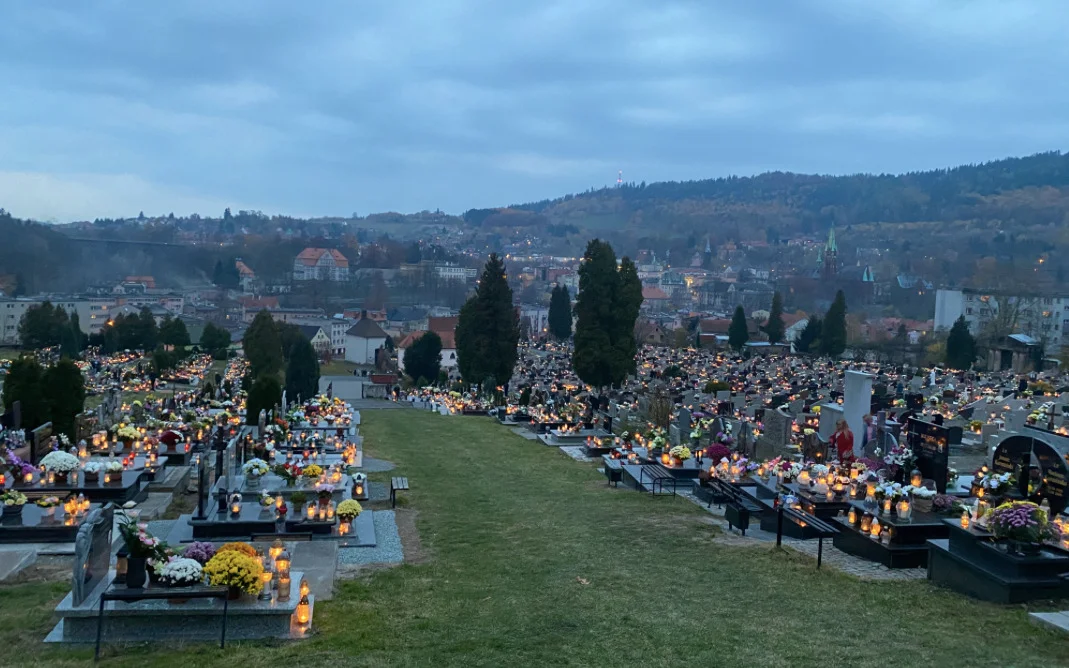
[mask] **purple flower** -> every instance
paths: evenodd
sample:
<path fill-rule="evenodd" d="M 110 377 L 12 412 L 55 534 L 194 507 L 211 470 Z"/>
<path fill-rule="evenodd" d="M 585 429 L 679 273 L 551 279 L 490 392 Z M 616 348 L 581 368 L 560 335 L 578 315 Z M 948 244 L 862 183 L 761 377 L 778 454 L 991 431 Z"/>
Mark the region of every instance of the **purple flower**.
<path fill-rule="evenodd" d="M 192 559 L 204 565 L 214 556 L 216 549 L 212 543 L 204 542 L 195 542 L 187 546 L 183 553 L 184 557 Z"/>

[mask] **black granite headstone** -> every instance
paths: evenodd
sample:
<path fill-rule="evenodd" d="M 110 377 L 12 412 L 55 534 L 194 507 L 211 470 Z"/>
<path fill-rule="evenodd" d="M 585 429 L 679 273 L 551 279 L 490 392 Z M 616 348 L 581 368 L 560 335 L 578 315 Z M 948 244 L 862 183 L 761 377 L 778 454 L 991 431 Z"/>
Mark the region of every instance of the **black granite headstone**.
<path fill-rule="evenodd" d="M 949 436 L 948 429 L 942 426 L 914 419 L 910 423 L 910 431 L 908 437 L 908 442 L 916 460 L 916 465 L 924 477 L 935 481 L 938 493 L 946 493 L 949 452 Z"/>

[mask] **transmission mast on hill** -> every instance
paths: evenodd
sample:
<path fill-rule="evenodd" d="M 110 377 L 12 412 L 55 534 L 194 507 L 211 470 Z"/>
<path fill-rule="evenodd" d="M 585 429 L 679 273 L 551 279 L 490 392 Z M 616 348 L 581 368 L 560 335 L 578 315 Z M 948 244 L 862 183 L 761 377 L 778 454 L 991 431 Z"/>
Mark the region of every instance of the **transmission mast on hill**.
<path fill-rule="evenodd" d="M 622 170 L 618 170 L 618 177 L 616 183 L 616 187 L 618 188 L 622 187 L 623 183 L 622 176 Z"/>

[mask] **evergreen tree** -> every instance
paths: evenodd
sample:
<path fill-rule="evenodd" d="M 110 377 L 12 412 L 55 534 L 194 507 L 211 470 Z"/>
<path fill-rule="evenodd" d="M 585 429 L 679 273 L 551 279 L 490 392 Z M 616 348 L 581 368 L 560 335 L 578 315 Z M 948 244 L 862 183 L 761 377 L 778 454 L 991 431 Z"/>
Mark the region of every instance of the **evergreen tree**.
<path fill-rule="evenodd" d="M 737 351 L 741 350 L 749 339 L 748 326 L 744 310 L 742 306 L 738 305 L 735 310 L 728 330 L 728 340 L 730 347 Z"/>
<path fill-rule="evenodd" d="M 821 317 L 814 315 L 810 317 L 794 343 L 795 351 L 799 353 L 818 353 L 820 349 L 820 345 L 823 327 L 823 321 Z"/>
<path fill-rule="evenodd" d="M 589 242 L 579 269 L 579 290 L 576 301 L 575 311 L 577 317 L 574 338 L 573 367 L 577 375 L 586 383 L 595 387 L 603 387 L 613 384 L 613 336 L 615 332 L 613 307 L 615 294 L 618 289 L 617 263 L 614 251 L 608 243 L 595 239 Z"/>
<path fill-rule="evenodd" d="M 3 398 L 6 411 L 12 411 L 16 400 L 21 402 L 22 427 L 33 429 L 47 421 L 47 412 L 44 402 L 44 389 L 42 383 L 44 371 L 33 356 L 24 356 L 13 361 L 4 379 L 3 390 Z"/>
<path fill-rule="evenodd" d="M 52 423 L 54 432 L 65 434 L 73 441 L 76 437 L 76 416 L 84 410 L 85 392 L 85 383 L 81 372 L 72 360 L 64 358 L 44 372 L 42 376 L 43 387 L 48 389 L 44 394 L 48 416 Z"/>
<path fill-rule="evenodd" d="M 190 337 L 185 324 L 180 318 L 176 318 L 168 315 L 160 324 L 159 329 L 159 342 L 163 344 L 181 348 L 191 345 Z"/>
<path fill-rule="evenodd" d="M 212 283 L 218 287 L 230 289 L 236 289 L 240 284 L 240 273 L 237 268 L 236 259 L 230 258 L 226 260 L 221 259 L 217 261 L 213 271 Z"/>
<path fill-rule="evenodd" d="M 634 331 L 642 301 L 642 288 L 634 263 L 625 257 L 617 267 L 616 256 L 610 244 L 597 239 L 589 241 L 579 272 L 580 286 L 575 309 L 577 317 L 573 366 L 582 381 L 597 387 L 620 384 L 634 371 L 637 348 Z"/>
<path fill-rule="evenodd" d="M 977 357 L 977 348 L 976 341 L 970 332 L 968 324 L 962 314 L 954 323 L 948 335 L 946 342 L 945 364 L 952 369 L 969 369 Z"/>
<path fill-rule="evenodd" d="M 482 383 L 492 378 L 495 385 L 503 385 L 511 379 L 517 356 L 517 346 L 519 338 L 519 316 L 513 304 L 512 291 L 508 284 L 504 262 L 495 254 L 491 254 L 480 278 L 477 291 L 462 308 L 456 332 L 458 363 L 466 381 L 470 383 Z M 464 375 L 465 368 L 469 374 Z"/>
<path fill-rule="evenodd" d="M 306 400 L 311 399 L 318 393 L 320 373 L 320 369 L 317 355 L 310 341 L 302 334 L 299 340 L 294 344 L 290 353 L 286 373 L 286 386 L 287 398 L 292 396 L 295 400 L 299 398 Z"/>
<path fill-rule="evenodd" d="M 255 316 L 243 338 L 243 348 L 250 365 L 254 377 L 258 379 L 264 375 L 274 375 L 279 373 L 283 367 L 284 359 L 278 327 L 268 311 L 264 308 Z"/>
<path fill-rule="evenodd" d="M 297 344 L 302 340 L 307 339 L 299 326 L 295 324 L 285 323 L 275 323 L 278 330 L 280 343 L 283 354 L 284 362 L 288 363 L 292 352 Z"/>
<path fill-rule="evenodd" d="M 613 312 L 614 316 L 612 337 L 614 349 L 612 384 L 618 385 L 624 382 L 629 375 L 635 372 L 638 347 L 635 337 L 635 326 L 643 303 L 642 286 L 635 264 L 627 256 L 621 260 L 617 276 L 617 287 L 614 296 Z"/>
<path fill-rule="evenodd" d="M 135 347 L 146 351 L 155 349 L 158 344 L 158 329 L 154 317 L 151 312 L 147 307 L 143 307 L 136 318 L 136 329 L 138 342 Z"/>
<path fill-rule="evenodd" d="M 56 346 L 63 346 L 65 341 L 69 343 L 71 338 L 70 323 L 67 313 L 63 308 L 52 305 L 48 300 L 39 305 L 28 308 L 24 314 L 19 324 L 19 336 L 23 348 L 36 350 Z"/>
<path fill-rule="evenodd" d="M 847 338 L 846 316 L 847 310 L 845 296 L 840 289 L 836 294 L 834 301 L 824 317 L 822 330 L 820 352 L 834 358 L 839 356 L 846 350 Z"/>
<path fill-rule="evenodd" d="M 269 412 L 281 403 L 282 387 L 276 374 L 267 374 L 257 377 L 249 391 L 246 406 L 246 424 L 251 425 L 258 424 L 258 416 L 261 409 Z"/>
<path fill-rule="evenodd" d="M 770 343 L 778 343 L 783 341 L 785 336 L 785 325 L 783 319 L 783 302 L 781 294 L 778 291 L 774 293 L 768 321 L 764 327 L 764 331 L 768 337 Z"/>
<path fill-rule="evenodd" d="M 203 330 L 199 343 L 202 350 L 211 354 L 213 358 L 219 360 L 226 359 L 229 347 L 231 344 L 231 336 L 228 331 L 209 322 Z"/>
<path fill-rule="evenodd" d="M 563 285 L 558 285 L 552 289 L 548 318 L 548 327 L 551 335 L 558 340 L 566 340 L 571 337 L 572 319 L 570 297 L 567 287 Z"/>
<path fill-rule="evenodd" d="M 152 354 L 152 365 L 154 372 L 158 375 L 166 371 L 174 369 L 177 365 L 179 360 L 178 355 L 174 352 L 168 351 L 160 345 Z"/>
<path fill-rule="evenodd" d="M 404 371 L 414 382 L 419 378 L 438 379 L 440 370 L 442 343 L 441 339 L 435 332 L 426 332 L 410 345 L 403 357 Z"/>

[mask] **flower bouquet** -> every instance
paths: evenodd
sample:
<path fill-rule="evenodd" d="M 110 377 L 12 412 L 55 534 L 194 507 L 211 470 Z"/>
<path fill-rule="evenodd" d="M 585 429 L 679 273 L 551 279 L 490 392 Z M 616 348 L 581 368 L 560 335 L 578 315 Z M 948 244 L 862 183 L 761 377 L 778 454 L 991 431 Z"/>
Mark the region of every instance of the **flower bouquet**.
<path fill-rule="evenodd" d="M 206 564 L 216 553 L 215 547 L 212 543 L 204 542 L 193 542 L 186 547 L 183 553 L 183 557 L 194 560 L 202 565 Z"/>
<path fill-rule="evenodd" d="M 903 487 L 904 492 L 908 493 L 912 500 L 912 507 L 916 512 L 932 512 L 934 499 L 937 494 L 936 490 L 922 486 L 916 487 L 912 486 Z"/>
<path fill-rule="evenodd" d="M 62 451 L 56 451 L 50 452 L 43 457 L 40 463 L 46 470 L 54 473 L 56 482 L 61 484 L 65 483 L 69 474 L 80 466 L 80 461 L 76 456 Z"/>
<path fill-rule="evenodd" d="M 299 465 L 290 463 L 274 465 L 273 470 L 274 474 L 278 476 L 284 480 L 287 486 L 293 486 L 302 475 L 302 470 Z"/>
<path fill-rule="evenodd" d="M 977 496 L 993 495 L 998 496 L 1008 493 L 1015 481 L 1013 477 L 1009 472 L 1001 473 L 987 472 L 986 467 L 976 473 L 973 483 Z"/>
<path fill-rule="evenodd" d="M 207 575 L 211 585 L 228 587 L 231 600 L 239 598 L 241 593 L 257 595 L 262 589 L 263 585 L 261 577 L 263 570 L 262 566 L 256 558 L 236 549 L 225 550 L 226 544 L 204 565 L 203 572 Z"/>
<path fill-rule="evenodd" d="M 127 553 L 127 588 L 139 588 L 143 587 L 147 578 L 147 563 L 149 559 L 161 560 L 165 557 L 166 545 L 147 531 L 147 524 L 136 522 L 124 513 L 119 516 L 119 531 L 124 543 Z"/>
<path fill-rule="evenodd" d="M 305 467 L 304 467 L 301 473 L 302 477 L 313 480 L 319 478 L 323 473 L 322 467 L 316 464 L 311 464 Z"/>
<path fill-rule="evenodd" d="M 347 522 L 351 522 L 362 513 L 362 507 L 356 500 L 348 499 L 341 502 L 338 506 L 336 512 L 337 516 L 343 521 Z"/>
<path fill-rule="evenodd" d="M 158 579 L 160 584 L 166 587 L 191 587 L 200 584 L 203 579 L 203 567 L 199 562 L 191 558 L 183 557 L 173 557 L 158 570 Z"/>
<path fill-rule="evenodd" d="M 117 439 L 123 442 L 127 446 L 140 437 L 140 433 L 138 429 L 130 425 L 126 425 L 119 428 L 116 432 Z"/>
<path fill-rule="evenodd" d="M 996 538 L 1009 541 L 1008 548 L 1011 553 L 1022 552 L 1026 554 L 1038 554 L 1040 543 L 1053 535 L 1047 513 L 1034 503 L 1021 501 L 1016 501 L 1003 504 L 987 513 L 986 518 L 988 528 Z"/>
<path fill-rule="evenodd" d="M 35 501 L 35 505 L 36 505 L 44 510 L 47 516 L 51 516 L 55 513 L 55 508 L 61 504 L 61 502 L 59 498 L 55 496 L 48 496 L 40 498 Z"/>
<path fill-rule="evenodd" d="M 22 493 L 13 489 L 8 489 L 0 495 L 0 502 L 2 502 L 4 507 L 4 515 L 17 516 L 21 514 L 24 506 L 27 502 L 27 497 Z"/>
<path fill-rule="evenodd" d="M 98 480 L 100 473 L 103 469 L 103 465 L 98 462 L 91 461 L 84 464 L 82 468 L 85 480 L 90 481 Z"/>
<path fill-rule="evenodd" d="M 329 502 L 331 500 L 335 487 L 333 484 L 327 483 L 318 483 L 315 487 L 319 503 L 322 504 Z"/>
<path fill-rule="evenodd" d="M 671 448 L 669 454 L 673 459 L 673 463 L 677 463 L 677 465 L 681 465 L 684 461 L 688 460 L 693 456 L 690 450 L 687 446 L 679 445 Z"/>
<path fill-rule="evenodd" d="M 257 556 L 257 552 L 252 546 L 247 543 L 239 541 L 226 543 L 217 549 L 216 554 L 232 551 L 239 552 L 247 556 L 254 558 Z"/>

